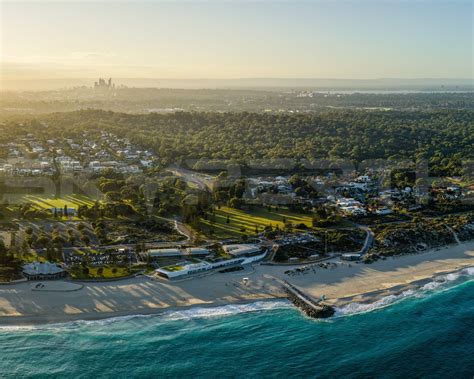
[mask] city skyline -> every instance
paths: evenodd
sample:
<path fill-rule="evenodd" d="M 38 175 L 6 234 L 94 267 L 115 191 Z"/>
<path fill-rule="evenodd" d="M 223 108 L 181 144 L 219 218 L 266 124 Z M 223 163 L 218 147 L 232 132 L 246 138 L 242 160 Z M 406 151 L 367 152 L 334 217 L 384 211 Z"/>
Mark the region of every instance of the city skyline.
<path fill-rule="evenodd" d="M 127 2 L 118 4 L 109 2 L 50 2 L 46 8 L 44 2 L 15 2 L 3 1 L 1 5 L 2 21 L 2 81 L 106 77 L 182 79 L 277 78 L 365 79 L 388 78 L 452 78 L 465 79 L 473 77 L 472 20 L 472 3 L 467 1 L 389 2 L 376 3 L 372 1 L 332 2 L 321 1 L 289 3 L 275 2 Z"/>

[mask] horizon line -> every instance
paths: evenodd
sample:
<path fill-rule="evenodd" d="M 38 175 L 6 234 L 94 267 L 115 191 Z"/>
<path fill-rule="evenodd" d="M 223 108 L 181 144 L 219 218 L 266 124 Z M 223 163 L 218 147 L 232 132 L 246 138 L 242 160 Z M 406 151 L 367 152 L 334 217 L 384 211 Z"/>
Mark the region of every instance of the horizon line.
<path fill-rule="evenodd" d="M 103 78 L 129 79 L 140 80 L 213 80 L 217 81 L 224 80 L 329 80 L 352 81 L 366 81 L 389 80 L 459 80 L 474 81 L 474 78 L 462 77 L 386 77 L 364 78 L 347 78 L 333 77 L 329 78 L 315 77 L 231 77 L 219 78 L 201 77 L 197 78 L 183 77 L 174 77 L 170 78 L 160 77 L 140 77 L 124 76 L 102 75 L 97 76 L 77 77 L 76 76 L 64 77 L 32 78 L 2 78 L 1 81 L 18 81 L 41 80 L 81 80 Z"/>

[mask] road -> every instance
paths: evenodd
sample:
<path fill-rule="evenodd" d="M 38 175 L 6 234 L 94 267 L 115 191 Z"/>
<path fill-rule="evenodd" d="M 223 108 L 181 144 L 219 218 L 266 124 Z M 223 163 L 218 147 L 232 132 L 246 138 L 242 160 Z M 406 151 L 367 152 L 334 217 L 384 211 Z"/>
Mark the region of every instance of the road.
<path fill-rule="evenodd" d="M 175 228 L 178 232 L 179 233 L 187 238 L 186 242 L 192 242 L 196 239 L 195 237 L 195 233 L 185 224 L 177 220 L 174 220 L 174 224 Z"/>
<path fill-rule="evenodd" d="M 361 228 L 365 230 L 367 234 L 366 237 L 364 244 L 362 248 L 357 254 L 359 254 L 361 257 L 366 254 L 372 245 L 372 244 L 374 240 L 374 234 L 370 228 L 362 226 L 358 226 Z"/>
<path fill-rule="evenodd" d="M 202 190 L 212 190 L 213 183 L 213 179 L 211 176 L 199 173 L 189 170 L 174 166 L 170 166 L 166 170 L 179 177 L 180 177 L 188 183 L 192 183 Z"/>

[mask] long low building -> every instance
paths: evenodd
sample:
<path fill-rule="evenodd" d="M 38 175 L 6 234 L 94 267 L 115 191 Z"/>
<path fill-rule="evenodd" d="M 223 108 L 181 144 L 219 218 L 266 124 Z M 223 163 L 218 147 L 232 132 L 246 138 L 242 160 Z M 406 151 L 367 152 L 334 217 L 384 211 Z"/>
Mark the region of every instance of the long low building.
<path fill-rule="evenodd" d="M 232 257 L 237 257 L 257 255 L 257 254 L 261 253 L 262 249 L 259 245 L 253 244 L 231 244 L 227 245 L 223 245 L 222 247 L 224 251 L 228 254 L 234 256 Z"/>
<path fill-rule="evenodd" d="M 148 253 L 151 258 L 160 258 L 175 257 L 198 256 L 204 256 L 209 255 L 210 251 L 208 249 L 199 247 L 194 247 L 192 248 L 184 248 L 186 249 L 178 248 L 172 248 L 152 249 L 148 250 Z"/>
<path fill-rule="evenodd" d="M 182 264 L 178 264 L 170 266 L 162 267 L 154 271 L 160 276 L 169 279 L 180 279 L 194 275 L 211 271 L 223 268 L 228 268 L 234 266 L 240 265 L 245 262 L 245 258 L 237 258 L 217 262 L 209 263 L 211 262 L 202 261 L 195 263 L 183 262 Z"/>
<path fill-rule="evenodd" d="M 156 274 L 167 279 L 181 279 L 198 274 L 215 271 L 220 269 L 240 266 L 250 264 L 258 261 L 266 257 L 267 251 L 260 251 L 260 254 L 256 255 L 255 254 L 245 257 L 234 258 L 215 262 L 208 262 L 204 261 L 194 262 L 183 262 L 179 264 L 163 267 L 155 270 Z"/>

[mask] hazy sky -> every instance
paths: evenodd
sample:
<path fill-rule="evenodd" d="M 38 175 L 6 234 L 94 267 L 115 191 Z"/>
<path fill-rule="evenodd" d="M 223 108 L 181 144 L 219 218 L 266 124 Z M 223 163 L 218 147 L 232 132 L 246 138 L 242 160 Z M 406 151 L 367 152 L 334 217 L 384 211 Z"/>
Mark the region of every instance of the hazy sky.
<path fill-rule="evenodd" d="M 101 2 L 85 1 L 26 2 L 1 0 L 1 54 L 3 79 L 114 76 L 112 77 L 200 78 L 286 77 L 291 78 L 471 78 L 473 74 L 473 1 L 336 1 L 230 1 L 226 2 L 210 1 L 144 1 Z"/>

